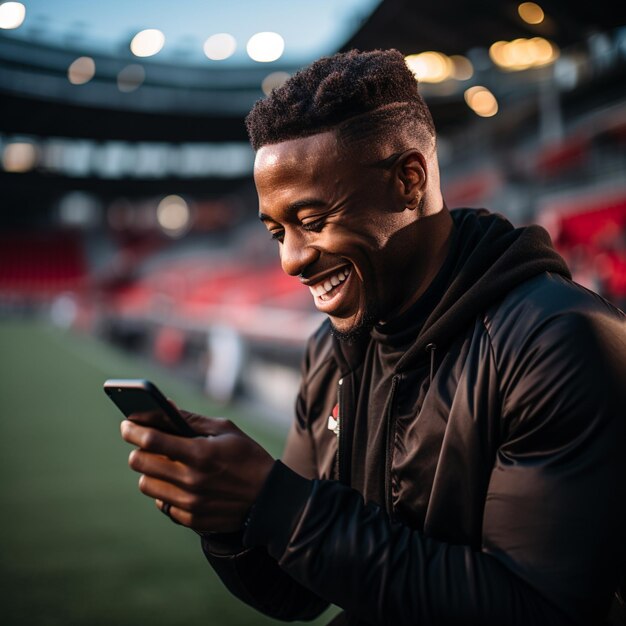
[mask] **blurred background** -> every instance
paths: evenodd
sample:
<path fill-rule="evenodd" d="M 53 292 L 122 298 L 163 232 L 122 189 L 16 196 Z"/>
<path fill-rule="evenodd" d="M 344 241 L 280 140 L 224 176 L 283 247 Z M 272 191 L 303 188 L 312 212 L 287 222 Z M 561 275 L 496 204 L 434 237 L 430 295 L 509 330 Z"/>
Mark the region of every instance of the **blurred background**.
<path fill-rule="evenodd" d="M 3 506 L 0 539 L 0 597 L 6 624 L 273 624 L 229 597 L 204 561 L 194 534 L 173 526 L 136 490 L 136 478 L 126 467 L 127 447 L 118 437 L 116 410 L 100 389 L 108 377 L 149 377 L 180 405 L 205 414 L 229 416 L 278 455 L 291 417 L 305 339 L 321 321 L 307 290 L 281 272 L 274 245 L 257 218 L 257 202 L 252 177 L 253 156 L 242 121 L 253 104 L 317 57 L 348 49 L 398 48 L 417 78 L 437 125 L 444 192 L 449 207 L 482 206 L 506 215 L 516 226 L 536 221 L 547 228 L 578 281 L 624 309 L 626 305 L 626 4 L 600 0 L 583 5 L 567 2 L 355 0 L 213 2 L 152 0 L 89 2 L 78 0 L 0 2 L 0 482 Z"/>

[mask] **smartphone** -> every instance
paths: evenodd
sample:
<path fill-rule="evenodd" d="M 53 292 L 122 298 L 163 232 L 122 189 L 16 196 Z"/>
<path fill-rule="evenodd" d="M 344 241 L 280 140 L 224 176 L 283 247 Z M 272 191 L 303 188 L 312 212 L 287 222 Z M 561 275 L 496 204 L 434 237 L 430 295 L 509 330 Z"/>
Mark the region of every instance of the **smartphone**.
<path fill-rule="evenodd" d="M 137 414 L 135 422 L 153 427 L 168 433 L 181 436 L 194 437 L 198 434 L 191 428 L 178 411 L 152 382 L 142 379 L 110 379 L 105 382 L 103 387 L 105 392 L 117 406 L 126 417 Z M 141 419 L 140 414 L 144 414 L 145 422 Z"/>

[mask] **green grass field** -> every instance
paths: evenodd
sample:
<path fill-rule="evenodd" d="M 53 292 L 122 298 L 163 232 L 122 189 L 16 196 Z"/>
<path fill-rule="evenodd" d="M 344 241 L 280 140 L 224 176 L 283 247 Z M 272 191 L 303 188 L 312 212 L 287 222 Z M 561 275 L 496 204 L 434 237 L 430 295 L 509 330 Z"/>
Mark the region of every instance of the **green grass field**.
<path fill-rule="evenodd" d="M 181 407 L 211 415 L 217 410 L 201 394 L 90 338 L 77 336 L 34 322 L 3 322 L 0 326 L 0 622 L 7 626 L 99 625 L 168 626 L 277 624 L 231 597 L 206 562 L 195 533 L 171 524 L 137 488 L 137 475 L 126 467 L 130 447 L 119 438 L 118 412 L 102 391 L 102 382 L 109 377 L 152 377 Z M 282 435 L 247 418 L 218 412 L 232 419 L 276 455 L 281 451 Z M 328 614 L 313 623 L 327 623 Z"/>

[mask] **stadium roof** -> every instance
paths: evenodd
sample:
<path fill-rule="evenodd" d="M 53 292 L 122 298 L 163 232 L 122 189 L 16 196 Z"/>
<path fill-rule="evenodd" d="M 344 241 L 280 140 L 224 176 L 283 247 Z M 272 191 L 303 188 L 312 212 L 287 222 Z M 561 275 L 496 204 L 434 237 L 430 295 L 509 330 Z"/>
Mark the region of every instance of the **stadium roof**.
<path fill-rule="evenodd" d="M 561 48 L 578 43 L 594 33 L 608 31 L 626 24 L 626 3 L 609 0 L 596 0 L 592 2 L 578 3 L 565 0 L 537 0 L 546 15 L 539 24 L 530 24 L 521 19 L 518 9 L 521 2 L 506 0 L 476 0 L 469 2 L 462 0 L 384 0 L 363 25 L 344 45 L 344 49 L 396 48 L 407 55 L 424 50 L 436 50 L 449 54 L 463 54 L 475 47 L 488 47 L 497 40 L 511 40 L 515 38 L 541 36 L 549 38 Z"/>
<path fill-rule="evenodd" d="M 24 0 L 27 20 L 16 30 L 0 30 L 0 91 L 1 95 L 0 132 L 135 140 L 246 141 L 241 119 L 266 89 L 318 56 L 349 48 L 369 49 L 394 47 L 408 55 L 430 50 L 448 54 L 463 54 L 489 60 L 486 49 L 496 41 L 527 37 L 546 37 L 562 49 L 584 40 L 594 33 L 614 31 L 620 26 L 626 40 L 626 4 L 600 0 L 580 5 L 562 0 L 541 0 L 545 15 L 540 24 L 530 24 L 521 19 L 517 0 L 479 0 L 469 3 L 462 0 L 347 0 L 343 2 L 291 2 L 288 11 L 280 0 L 209 3 L 192 0 L 134 0 L 111 0 L 101 3 L 87 3 L 80 0 Z M 283 32 L 284 53 L 272 62 L 255 62 L 244 53 L 244 42 L 256 28 Z M 231 30 L 237 35 L 236 53 L 224 61 L 208 60 L 202 50 L 204 35 Z M 133 35 L 145 28 L 161 28 L 166 40 L 158 55 L 140 58 L 129 50 Z M 464 107 L 461 88 L 424 91 L 436 117 L 453 105 L 452 118 L 456 118 L 458 107 Z M 0 16 L 4 6 L 18 3 L 0 3 Z"/>

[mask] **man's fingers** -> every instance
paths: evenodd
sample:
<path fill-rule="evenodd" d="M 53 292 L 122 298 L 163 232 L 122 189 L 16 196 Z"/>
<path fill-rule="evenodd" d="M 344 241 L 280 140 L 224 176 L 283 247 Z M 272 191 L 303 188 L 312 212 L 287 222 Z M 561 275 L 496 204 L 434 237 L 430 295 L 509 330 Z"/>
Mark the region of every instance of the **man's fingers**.
<path fill-rule="evenodd" d="M 230 519 L 224 520 L 222 516 L 209 509 L 206 513 L 193 513 L 169 503 L 167 514 L 174 522 L 193 529 L 199 532 L 233 532 L 232 522 Z M 162 500 L 156 498 L 155 503 L 158 509 L 163 511 L 165 504 Z M 230 511 L 226 510 L 226 515 L 230 514 Z"/>
<path fill-rule="evenodd" d="M 195 516 L 185 510 L 172 505 L 168 508 L 167 515 L 176 523 L 184 526 L 191 527 L 200 532 L 211 527 L 209 519 L 204 516 L 201 517 Z M 162 512 L 164 507 L 164 502 L 157 500 L 157 506 Z"/>
<path fill-rule="evenodd" d="M 146 475 L 142 475 L 139 480 L 139 488 L 142 493 L 152 498 L 167 502 L 180 509 L 198 514 L 205 514 L 208 507 L 207 495 L 202 496 L 190 493 L 173 484 Z"/>
<path fill-rule="evenodd" d="M 180 409 L 178 409 L 183 418 L 198 435 L 209 436 L 217 436 L 232 432 L 240 432 L 240 429 L 229 420 L 220 418 L 212 418 L 203 416 Z M 137 419 L 123 421 L 122 424 L 126 421 L 130 421 L 134 424 L 150 428 L 154 426 L 149 413 L 135 414 Z M 122 430 L 123 437 L 130 443 L 138 444 L 125 437 Z M 171 405 L 175 406 L 173 401 Z M 157 432 L 162 433 L 162 431 Z"/>
<path fill-rule="evenodd" d="M 128 420 L 121 421 L 121 430 L 122 438 L 129 443 L 133 444 L 146 451 L 167 456 L 171 459 L 189 462 L 193 460 L 195 452 L 194 439 L 168 434 L 153 428 L 145 427 Z"/>
<path fill-rule="evenodd" d="M 167 515 L 176 523 L 186 526 L 191 526 L 194 520 L 194 516 L 188 512 L 182 509 L 168 503 L 169 507 L 167 510 Z M 164 512 L 165 503 L 161 499 L 156 499 L 155 502 L 158 509 Z"/>
<path fill-rule="evenodd" d="M 196 433 L 206 436 L 218 436 L 230 432 L 239 430 L 231 421 L 220 418 L 211 418 L 203 416 L 183 410 L 179 409 L 179 412 Z"/>
<path fill-rule="evenodd" d="M 197 487 L 194 481 L 193 470 L 186 465 L 178 461 L 174 461 L 164 456 L 152 453 L 139 449 L 134 449 L 129 456 L 129 466 L 134 470 L 140 473 L 148 475 L 155 478 L 176 484 L 180 487 L 192 490 Z"/>

